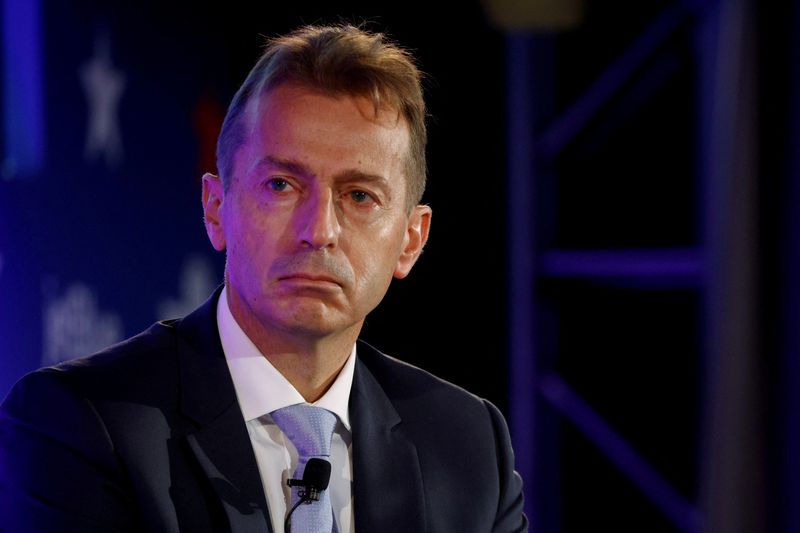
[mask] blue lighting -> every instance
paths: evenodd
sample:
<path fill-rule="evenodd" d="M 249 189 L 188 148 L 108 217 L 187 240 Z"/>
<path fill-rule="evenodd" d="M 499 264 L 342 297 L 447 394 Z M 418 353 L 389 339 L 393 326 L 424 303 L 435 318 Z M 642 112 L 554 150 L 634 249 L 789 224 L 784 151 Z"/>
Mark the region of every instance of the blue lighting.
<path fill-rule="evenodd" d="M 42 90 L 42 72 L 40 0 L 5 0 L 3 4 L 2 29 L 4 77 L 4 118 L 5 152 L 2 163 L 2 176 L 8 179 L 30 176 L 37 173 L 44 164 L 44 108 Z"/>

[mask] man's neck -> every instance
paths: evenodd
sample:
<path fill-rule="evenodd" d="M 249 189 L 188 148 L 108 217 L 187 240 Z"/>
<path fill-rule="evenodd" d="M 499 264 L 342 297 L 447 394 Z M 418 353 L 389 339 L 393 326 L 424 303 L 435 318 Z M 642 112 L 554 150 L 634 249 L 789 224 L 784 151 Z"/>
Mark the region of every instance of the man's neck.
<path fill-rule="evenodd" d="M 278 330 L 266 329 L 248 313 L 244 312 L 228 300 L 231 313 L 243 331 L 261 353 L 295 388 L 307 402 L 312 403 L 323 395 L 335 380 L 351 353 L 363 323 L 356 324 L 347 330 L 333 334 L 319 337 L 312 337 L 294 334 Z"/>
<path fill-rule="evenodd" d="M 324 353 L 272 352 L 266 353 L 259 348 L 272 365 L 291 383 L 307 402 L 313 403 L 325 394 L 337 377 L 352 351 L 352 344 L 346 352 L 334 355 L 330 352 Z"/>

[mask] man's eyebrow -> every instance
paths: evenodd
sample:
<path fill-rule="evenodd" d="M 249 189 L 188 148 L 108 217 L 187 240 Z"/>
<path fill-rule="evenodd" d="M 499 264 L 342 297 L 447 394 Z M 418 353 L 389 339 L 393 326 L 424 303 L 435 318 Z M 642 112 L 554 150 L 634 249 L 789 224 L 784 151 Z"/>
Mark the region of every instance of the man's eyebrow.
<path fill-rule="evenodd" d="M 384 186 L 388 185 L 388 181 L 384 176 L 375 174 L 365 173 L 358 170 L 346 170 L 334 176 L 337 181 L 354 182 L 366 182 Z"/>
<path fill-rule="evenodd" d="M 315 175 L 307 166 L 298 161 L 267 155 L 261 159 L 257 165 L 259 167 L 269 166 L 284 170 L 292 174 L 308 177 L 314 177 Z M 334 177 L 337 181 L 350 182 L 366 182 L 384 186 L 388 186 L 388 181 L 386 177 L 381 175 L 366 173 L 356 169 L 348 169 L 339 173 Z"/>
<path fill-rule="evenodd" d="M 313 172 L 305 165 L 297 161 L 277 157 L 271 155 L 267 155 L 260 160 L 257 165 L 258 168 L 269 166 L 276 167 L 292 174 L 300 175 L 309 177 L 313 176 Z"/>

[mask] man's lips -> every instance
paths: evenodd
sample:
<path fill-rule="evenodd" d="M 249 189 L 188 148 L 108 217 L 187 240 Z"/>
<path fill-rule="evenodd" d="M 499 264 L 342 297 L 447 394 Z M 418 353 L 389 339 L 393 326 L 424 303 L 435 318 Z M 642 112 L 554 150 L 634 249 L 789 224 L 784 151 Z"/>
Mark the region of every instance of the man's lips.
<path fill-rule="evenodd" d="M 278 277 L 279 281 L 293 281 L 326 284 L 334 284 L 338 286 L 342 285 L 338 280 L 330 276 L 322 274 L 295 273 L 285 275 Z"/>

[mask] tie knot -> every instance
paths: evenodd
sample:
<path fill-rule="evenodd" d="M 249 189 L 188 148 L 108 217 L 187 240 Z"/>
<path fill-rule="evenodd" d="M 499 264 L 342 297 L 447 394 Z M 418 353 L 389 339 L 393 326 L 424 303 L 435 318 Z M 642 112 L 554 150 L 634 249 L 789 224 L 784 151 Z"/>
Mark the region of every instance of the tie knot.
<path fill-rule="evenodd" d="M 332 435 L 337 419 L 336 415 L 325 409 L 307 404 L 297 404 L 276 410 L 272 413 L 272 417 L 275 422 L 296 447 L 302 463 L 306 462 L 309 457 L 329 457 Z"/>

